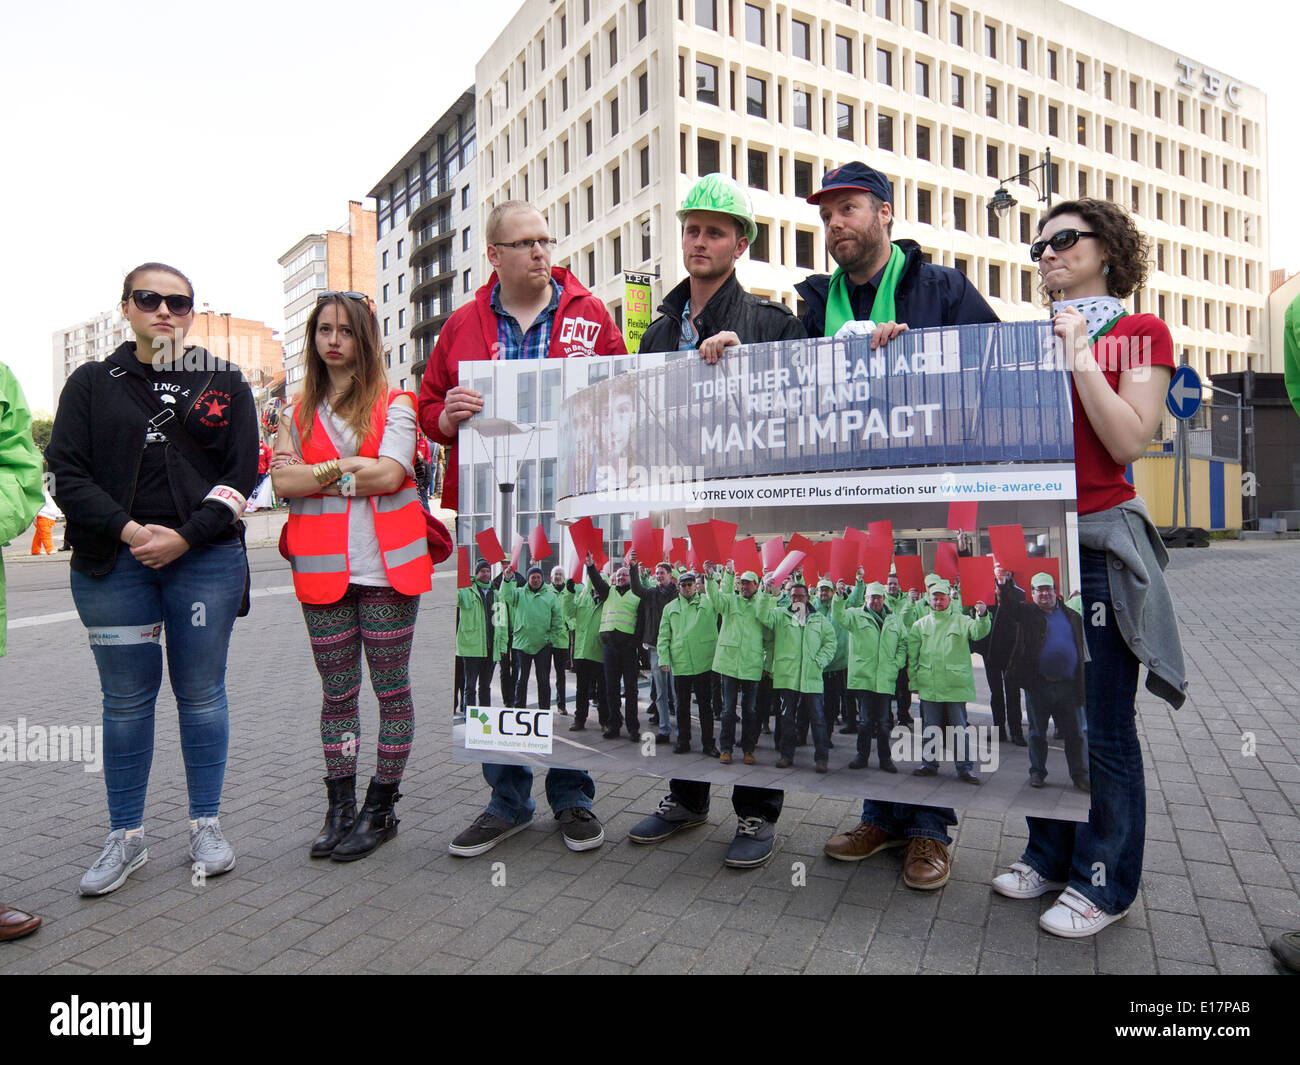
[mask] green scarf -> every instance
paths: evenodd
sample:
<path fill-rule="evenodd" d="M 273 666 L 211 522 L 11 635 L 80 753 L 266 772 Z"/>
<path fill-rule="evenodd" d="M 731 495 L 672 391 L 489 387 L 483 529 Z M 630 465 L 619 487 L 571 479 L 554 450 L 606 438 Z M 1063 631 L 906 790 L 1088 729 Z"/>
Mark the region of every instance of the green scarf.
<path fill-rule="evenodd" d="M 878 324 L 896 320 L 895 294 L 905 266 L 905 256 L 897 244 L 893 244 L 872 306 L 871 320 Z M 823 333 L 827 337 L 834 336 L 845 323 L 854 319 L 848 288 L 848 277 L 842 267 L 837 267 L 831 278 Z"/>

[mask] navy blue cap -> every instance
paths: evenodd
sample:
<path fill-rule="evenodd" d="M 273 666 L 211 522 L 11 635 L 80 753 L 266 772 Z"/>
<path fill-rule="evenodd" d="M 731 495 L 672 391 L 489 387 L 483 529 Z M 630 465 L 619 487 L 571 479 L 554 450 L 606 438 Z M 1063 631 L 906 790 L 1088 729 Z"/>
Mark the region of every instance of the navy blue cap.
<path fill-rule="evenodd" d="M 528 568 L 527 575 L 529 578 L 535 573 L 539 575 L 544 575 L 541 566 L 533 565 Z"/>
<path fill-rule="evenodd" d="M 828 171 L 823 177 L 820 189 L 807 197 L 807 202 L 816 206 L 824 192 L 842 189 L 855 189 L 869 192 L 892 207 L 892 186 L 885 175 L 861 162 L 853 161 Z"/>

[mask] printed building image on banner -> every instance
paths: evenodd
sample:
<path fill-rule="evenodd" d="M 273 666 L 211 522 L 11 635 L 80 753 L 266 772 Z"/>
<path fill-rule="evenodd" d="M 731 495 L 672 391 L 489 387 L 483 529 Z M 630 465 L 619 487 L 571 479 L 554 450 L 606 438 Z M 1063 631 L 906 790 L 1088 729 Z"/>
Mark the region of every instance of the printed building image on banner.
<path fill-rule="evenodd" d="M 866 339 L 793 341 L 732 349 L 713 367 L 691 354 L 461 364 L 461 383 L 484 394 L 484 410 L 460 428 L 459 544 L 493 529 L 503 549 L 522 548 L 503 595 L 501 565 L 492 566 L 497 621 L 510 636 L 494 649 L 493 708 L 465 700 L 452 732 L 458 759 L 653 775 L 1080 820 L 1087 818 L 1087 753 L 1082 721 L 1082 620 L 1064 604 L 1079 587 L 1070 389 L 1048 323 L 1010 323 L 909 331 L 875 352 Z M 656 586 L 655 565 L 668 560 L 682 604 L 659 611 L 617 592 L 617 574 L 635 544 L 641 590 Z M 620 662 L 630 642 L 638 653 L 635 705 L 642 743 L 628 742 L 626 691 L 614 708 L 605 696 L 606 658 Z M 555 625 L 546 646 L 563 650 L 569 663 L 563 716 L 551 666 L 548 699 L 538 700 L 540 625 Z M 524 588 L 529 535 L 540 527 L 550 548 L 539 592 Z M 734 722 L 724 720 L 723 675 L 742 681 Z M 828 727 L 822 752 L 810 719 L 818 687 Z M 754 680 L 756 711 L 747 727 L 742 714 L 744 686 Z M 572 731 L 580 683 L 588 706 L 585 728 Z M 649 662 L 651 650 L 677 668 L 674 684 Z M 687 729 L 675 699 L 690 677 Z M 1031 591 L 1041 573 L 1052 576 L 1054 596 Z M 626 637 L 599 634 L 603 620 L 631 630 Z M 523 597 L 554 596 L 554 615 Z M 679 580 L 688 569 L 698 572 L 690 595 Z M 794 746 L 781 734 L 785 702 Z M 881 771 L 881 749 L 899 772 Z M 530 672 L 516 698 L 517 668 Z M 618 739 L 602 735 L 617 720 Z"/>

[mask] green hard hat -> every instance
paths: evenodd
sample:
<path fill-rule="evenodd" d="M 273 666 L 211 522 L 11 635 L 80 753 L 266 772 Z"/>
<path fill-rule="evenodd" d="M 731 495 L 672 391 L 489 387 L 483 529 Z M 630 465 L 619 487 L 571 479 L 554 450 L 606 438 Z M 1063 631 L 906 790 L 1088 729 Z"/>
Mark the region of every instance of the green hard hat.
<path fill-rule="evenodd" d="M 752 242 L 758 233 L 749 194 L 734 180 L 720 173 L 712 173 L 699 178 L 688 192 L 677 214 L 678 220 L 684 222 L 687 214 L 694 211 L 710 211 L 729 215 L 742 221 L 745 238 Z"/>

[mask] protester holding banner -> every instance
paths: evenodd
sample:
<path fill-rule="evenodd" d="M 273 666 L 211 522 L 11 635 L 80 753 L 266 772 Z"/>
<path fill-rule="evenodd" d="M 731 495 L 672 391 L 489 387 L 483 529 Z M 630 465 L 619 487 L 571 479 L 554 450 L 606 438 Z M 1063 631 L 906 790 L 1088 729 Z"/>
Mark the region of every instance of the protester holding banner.
<path fill-rule="evenodd" d="M 815 770 L 819 773 L 827 773 L 830 741 L 823 707 L 824 673 L 834 657 L 837 643 L 835 631 L 829 620 L 814 610 L 808 602 L 808 590 L 804 584 L 795 584 L 789 606 L 783 609 L 774 609 L 770 600 L 761 603 L 758 615 L 760 623 L 774 632 L 773 687 L 781 706 L 780 755 L 776 768 L 792 767 L 796 745 L 797 718 L 800 710 L 808 716 L 813 737 Z"/>
<path fill-rule="evenodd" d="M 229 742 L 226 662 L 234 621 L 242 607 L 249 576 L 239 520 L 257 475 L 257 419 L 252 394 L 238 367 L 199 348 L 179 349 L 194 317 L 193 287 L 178 269 L 149 262 L 127 274 L 119 305 L 135 336 L 102 361 L 85 362 L 72 373 L 62 391 L 46 456 L 54 478 L 53 493 L 67 520 L 67 540 L 72 546 L 70 589 L 94 656 L 103 694 L 104 775 L 111 828 L 99 857 L 81 880 L 81 894 L 100 895 L 117 889 L 147 858 L 143 819 L 154 748 L 156 701 L 162 678 L 164 628 L 169 676 L 176 699 L 189 800 L 190 858 L 208 876 L 230 871 L 236 858 L 220 830 L 219 813 Z"/>
<path fill-rule="evenodd" d="M 892 184 L 885 175 L 858 161 L 830 170 L 808 201 L 819 207 L 829 253 L 838 265 L 833 275 L 811 275 L 795 287 L 809 307 L 802 321 L 811 336 L 833 336 L 857 319 L 876 323 L 870 344 L 877 348 L 906 329 L 998 321 L 995 314 L 960 271 L 924 262 L 920 247 L 910 239 L 891 243 L 889 237 L 894 216 Z M 888 847 L 908 844 L 904 863 L 904 884 L 921 889 L 941 888 L 950 875 L 947 828 L 957 824 L 954 810 L 866 800 L 861 823 L 849 833 L 832 837 L 825 847 L 827 855 L 844 860 L 860 860 Z"/>
<path fill-rule="evenodd" d="M 468 705 L 491 706 L 490 684 L 495 662 L 503 654 L 506 636 L 505 625 L 495 625 L 495 590 L 490 579 L 491 567 L 484 559 L 478 563 L 471 586 L 457 591 L 457 654 L 464 672 L 460 713 L 465 715 Z"/>
<path fill-rule="evenodd" d="M 393 812 L 413 738 L 414 714 L 409 675 L 409 661 L 420 595 L 432 587 L 426 523 L 413 476 L 416 431 L 414 395 L 386 388 L 379 323 L 365 296 L 338 292 L 321 295 L 307 320 L 306 379 L 300 400 L 280 418 L 271 475 L 277 496 L 291 499 L 286 544 L 323 694 L 320 723 L 329 803 L 323 830 L 311 846 L 311 856 L 343 861 L 362 859 L 395 834 L 399 823 Z M 356 810 L 357 739 L 361 733 L 358 698 L 363 648 L 380 710 L 376 767 L 359 814 Z"/>
<path fill-rule="evenodd" d="M 552 647 L 565 639 L 565 627 L 559 602 L 552 589 L 544 585 L 542 569 L 535 565 L 529 568 L 526 584 L 519 585 L 508 560 L 503 566 L 502 583 L 498 596 L 511 612 L 516 678 L 516 685 L 512 707 L 527 707 L 527 689 L 530 672 L 535 668 L 539 709 L 550 710 L 550 663 Z"/>
<path fill-rule="evenodd" d="M 847 696 L 856 706 L 857 734 L 857 755 L 849 764 L 850 769 L 867 769 L 873 741 L 876 745 L 879 767 L 886 772 L 897 773 L 890 751 L 889 712 L 899 673 L 906 668 L 906 631 L 903 615 L 891 613 L 886 605 L 886 587 L 875 581 L 865 587 L 866 606 L 853 607 L 840 598 L 835 604 L 839 625 L 846 632 L 848 645 Z"/>
<path fill-rule="evenodd" d="M 1089 937 L 1127 914 L 1140 884 L 1145 831 L 1146 799 L 1141 752 L 1136 729 L 1136 694 L 1140 663 L 1148 667 L 1147 688 L 1176 708 L 1187 698 L 1181 644 L 1170 597 L 1162 573 L 1169 557 L 1141 499 L 1125 477 L 1125 467 L 1143 454 L 1161 420 L 1174 360 L 1168 327 L 1152 314 L 1127 314 L 1122 302 L 1146 282 L 1150 243 L 1123 208 L 1102 200 L 1082 199 L 1055 204 L 1041 222 L 1029 256 L 1037 262 L 1072 381 L 1084 627 L 1089 661 L 1085 669 L 1085 706 L 1090 757 L 1091 809 L 1086 824 L 1028 817 L 1029 839 L 1022 859 L 993 881 L 994 890 L 1013 898 L 1032 898 L 1063 889 L 1056 903 L 1038 919 L 1044 931 L 1070 938 Z"/>
<path fill-rule="evenodd" d="M 930 597 L 931 612 L 913 624 L 907 633 L 907 664 L 912 687 L 920 698 L 923 730 L 940 729 L 947 737 L 967 728 L 966 703 L 975 699 L 974 681 L 970 643 L 989 634 L 991 623 L 986 606 L 981 600 L 975 604 L 976 618 L 971 618 L 952 607 L 950 582 L 940 578 L 931 586 Z M 954 752 L 958 779 L 973 784 L 980 784 L 967 750 L 965 758 Z M 913 775 L 930 776 L 938 773 L 938 761 L 931 758 L 923 760 Z"/>

